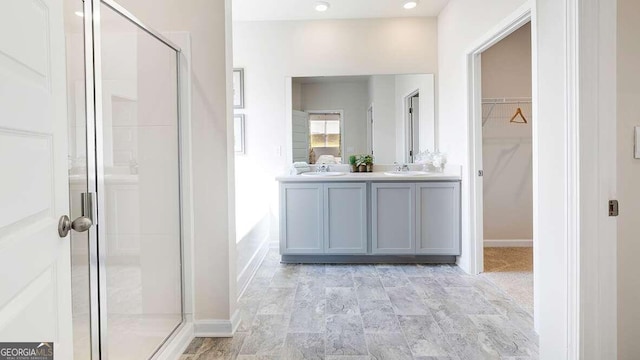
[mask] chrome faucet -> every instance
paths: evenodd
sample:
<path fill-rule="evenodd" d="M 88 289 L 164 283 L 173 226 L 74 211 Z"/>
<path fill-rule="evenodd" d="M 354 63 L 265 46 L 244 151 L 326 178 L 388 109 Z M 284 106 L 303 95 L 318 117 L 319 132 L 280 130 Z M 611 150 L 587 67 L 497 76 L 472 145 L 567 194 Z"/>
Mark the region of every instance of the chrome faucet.
<path fill-rule="evenodd" d="M 317 166 L 316 171 L 316 172 L 321 173 L 325 173 L 329 171 L 329 166 L 324 164 L 322 165 Z"/>
<path fill-rule="evenodd" d="M 402 164 L 397 163 L 399 162 L 394 162 L 394 164 L 396 167 L 396 171 L 400 172 L 409 171 L 410 171 L 409 165 L 404 163 Z"/>

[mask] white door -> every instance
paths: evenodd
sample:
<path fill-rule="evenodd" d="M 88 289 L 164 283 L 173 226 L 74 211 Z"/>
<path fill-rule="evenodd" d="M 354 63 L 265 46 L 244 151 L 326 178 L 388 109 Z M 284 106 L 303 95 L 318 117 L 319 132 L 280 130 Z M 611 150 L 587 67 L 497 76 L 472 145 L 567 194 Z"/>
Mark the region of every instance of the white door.
<path fill-rule="evenodd" d="M 62 2 L 55 0 L 0 0 L 0 342 L 54 342 L 55 359 L 72 359 L 72 350 L 70 253 L 69 238 L 59 238 L 57 231 L 58 218 L 69 211 L 67 160 L 65 72 L 65 51 Z"/>

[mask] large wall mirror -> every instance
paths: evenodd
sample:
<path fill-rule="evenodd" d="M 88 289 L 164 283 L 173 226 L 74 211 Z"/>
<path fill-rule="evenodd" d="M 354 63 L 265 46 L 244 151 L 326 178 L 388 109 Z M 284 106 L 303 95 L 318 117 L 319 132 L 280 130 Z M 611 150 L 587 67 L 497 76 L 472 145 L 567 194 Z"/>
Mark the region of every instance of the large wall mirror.
<path fill-rule="evenodd" d="M 411 163 L 419 152 L 436 150 L 434 99 L 434 76 L 430 74 L 401 74 L 395 75 L 333 76 L 313 77 L 293 77 L 291 85 L 292 98 L 291 133 L 291 154 L 294 162 L 322 163 L 347 163 L 350 155 L 363 154 L 373 154 L 376 163 L 387 164 L 398 162 Z"/>

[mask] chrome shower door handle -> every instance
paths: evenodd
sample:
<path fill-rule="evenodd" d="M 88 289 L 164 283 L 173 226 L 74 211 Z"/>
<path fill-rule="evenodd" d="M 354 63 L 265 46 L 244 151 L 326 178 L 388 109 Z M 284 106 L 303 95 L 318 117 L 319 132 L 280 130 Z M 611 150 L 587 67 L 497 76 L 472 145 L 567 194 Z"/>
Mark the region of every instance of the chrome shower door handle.
<path fill-rule="evenodd" d="M 58 225 L 58 233 L 61 238 L 66 237 L 71 229 L 78 232 L 84 232 L 89 230 L 93 224 L 92 220 L 84 216 L 79 217 L 72 221 L 70 219 L 67 215 L 63 215 L 60 219 Z"/>

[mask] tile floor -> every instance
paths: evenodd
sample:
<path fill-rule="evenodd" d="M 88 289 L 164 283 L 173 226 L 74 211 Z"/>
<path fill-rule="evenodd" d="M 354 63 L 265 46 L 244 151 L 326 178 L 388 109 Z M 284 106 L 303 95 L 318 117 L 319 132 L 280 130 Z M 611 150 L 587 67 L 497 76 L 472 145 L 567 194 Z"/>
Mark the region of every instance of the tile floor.
<path fill-rule="evenodd" d="M 242 323 L 234 338 L 195 338 L 180 360 L 210 360 L 214 359 L 263 360 L 324 359 L 328 360 L 477 359 L 537 359 L 538 347 L 531 316 L 492 283 L 482 277 L 466 275 L 455 266 L 443 265 L 294 265 L 280 264 L 277 252 L 271 251 L 240 300 Z"/>

